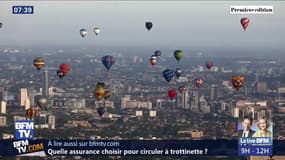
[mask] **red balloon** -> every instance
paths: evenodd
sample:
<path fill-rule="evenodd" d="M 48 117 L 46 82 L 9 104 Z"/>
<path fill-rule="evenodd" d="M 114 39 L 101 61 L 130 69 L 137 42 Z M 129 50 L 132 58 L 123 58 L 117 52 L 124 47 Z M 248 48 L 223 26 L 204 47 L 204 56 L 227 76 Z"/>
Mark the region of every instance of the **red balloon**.
<path fill-rule="evenodd" d="M 171 101 L 172 100 L 176 97 L 176 91 L 174 90 L 170 90 L 168 91 L 168 95 Z"/>
<path fill-rule="evenodd" d="M 245 31 L 249 24 L 250 20 L 248 18 L 244 17 L 245 18 L 241 18 L 240 22 L 244 30 Z"/>
<path fill-rule="evenodd" d="M 26 110 L 26 114 L 29 119 L 34 119 L 34 118 L 36 115 L 36 110 L 34 108 L 30 108 Z"/>
<path fill-rule="evenodd" d="M 70 65 L 68 64 L 61 64 L 59 68 L 59 71 L 62 72 L 63 76 L 66 76 L 70 69 Z"/>

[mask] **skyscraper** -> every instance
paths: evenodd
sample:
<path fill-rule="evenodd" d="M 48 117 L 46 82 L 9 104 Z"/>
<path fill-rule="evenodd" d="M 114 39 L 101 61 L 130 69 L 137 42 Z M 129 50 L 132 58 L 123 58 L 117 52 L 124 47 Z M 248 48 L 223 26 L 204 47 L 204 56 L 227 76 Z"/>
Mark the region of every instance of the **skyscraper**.
<path fill-rule="evenodd" d="M 28 92 L 27 88 L 21 88 L 20 91 L 20 106 L 24 107 L 26 103 L 26 99 L 28 99 Z"/>
<path fill-rule="evenodd" d="M 5 114 L 6 114 L 6 102 L 5 101 L 1 101 L 1 107 L 0 105 L 1 110 L 0 108 L 0 113 Z"/>
<path fill-rule="evenodd" d="M 183 109 L 189 109 L 189 96 L 188 91 L 184 92 L 183 92 L 182 96 L 181 103 Z"/>
<path fill-rule="evenodd" d="M 44 73 L 45 78 L 44 83 L 44 88 L 43 86 L 44 90 L 43 96 L 48 97 L 49 95 L 49 91 L 48 78 L 48 70 L 45 70 Z"/>
<path fill-rule="evenodd" d="M 211 85 L 210 94 L 210 99 L 213 100 L 217 99 L 218 90 L 218 86 L 214 84 Z"/>
<path fill-rule="evenodd" d="M 50 115 L 48 118 L 48 123 L 49 129 L 55 129 L 55 116 L 54 115 Z"/>

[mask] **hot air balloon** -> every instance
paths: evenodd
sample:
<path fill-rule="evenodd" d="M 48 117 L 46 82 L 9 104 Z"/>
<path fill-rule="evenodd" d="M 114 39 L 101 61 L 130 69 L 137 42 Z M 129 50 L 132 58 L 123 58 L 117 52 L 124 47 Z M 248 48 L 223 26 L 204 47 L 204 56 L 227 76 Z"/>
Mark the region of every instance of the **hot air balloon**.
<path fill-rule="evenodd" d="M 28 118 L 29 119 L 34 119 L 34 118 L 36 115 L 36 110 L 34 108 L 30 108 L 26 110 L 26 115 Z"/>
<path fill-rule="evenodd" d="M 213 62 L 211 61 L 206 61 L 206 64 L 205 64 L 208 69 L 211 69 L 213 65 Z"/>
<path fill-rule="evenodd" d="M 179 79 L 179 78 L 181 75 L 182 74 L 182 70 L 180 68 L 176 68 L 175 73 L 177 79 Z"/>
<path fill-rule="evenodd" d="M 196 87 L 200 88 L 201 86 L 204 82 L 202 78 L 200 77 L 199 77 L 195 79 L 195 83 Z"/>
<path fill-rule="evenodd" d="M 153 26 L 152 22 L 145 22 L 145 26 L 149 32 L 151 30 Z"/>
<path fill-rule="evenodd" d="M 181 94 L 185 93 L 187 90 L 188 89 L 184 86 L 180 86 L 178 89 Z"/>
<path fill-rule="evenodd" d="M 2 24 L 3 25 L 0 21 L 0 28 L 2 28 Z"/>
<path fill-rule="evenodd" d="M 232 83 L 232 84 L 234 87 L 234 89 L 235 87 L 238 92 L 240 87 L 241 88 L 243 85 L 245 80 L 244 76 L 240 75 L 234 75 L 236 76 L 232 76 L 232 81 L 231 79 Z"/>
<path fill-rule="evenodd" d="M 98 108 L 97 111 L 100 117 L 102 117 L 105 112 L 105 108 L 101 106 L 101 107 Z"/>
<path fill-rule="evenodd" d="M 157 62 L 157 57 L 154 55 L 153 54 L 150 58 L 150 62 L 152 66 L 155 66 Z"/>
<path fill-rule="evenodd" d="M 161 52 L 160 50 L 156 50 L 154 53 L 154 54 L 156 57 L 160 57 L 162 53 Z"/>
<path fill-rule="evenodd" d="M 184 54 L 182 50 L 176 50 L 174 53 L 174 57 L 175 57 L 177 61 L 179 61 L 183 58 Z"/>
<path fill-rule="evenodd" d="M 163 76 L 167 82 L 170 82 L 175 75 L 175 72 L 173 70 L 169 69 L 165 69 L 163 72 Z"/>
<path fill-rule="evenodd" d="M 249 24 L 250 20 L 249 19 L 244 17 L 245 18 L 241 18 L 240 22 L 244 30 L 245 31 Z"/>
<path fill-rule="evenodd" d="M 110 55 L 105 55 L 107 56 L 102 57 L 102 62 L 104 66 L 105 66 L 107 70 L 109 70 L 115 62 L 115 61 L 114 57 Z"/>
<path fill-rule="evenodd" d="M 61 80 L 63 76 L 64 77 L 63 71 L 62 73 L 60 70 L 57 70 L 57 75 Z"/>
<path fill-rule="evenodd" d="M 94 89 L 94 94 L 97 100 L 99 101 L 103 99 L 105 95 L 105 88 L 101 86 L 96 86 L 95 91 Z"/>
<path fill-rule="evenodd" d="M 86 29 L 80 29 L 80 34 L 82 37 L 83 39 L 87 34 L 88 33 Z"/>
<path fill-rule="evenodd" d="M 64 63 L 59 66 L 59 71 L 62 72 L 63 76 L 66 76 L 70 70 L 70 66 L 71 65 L 67 64 Z"/>
<path fill-rule="evenodd" d="M 176 97 L 176 91 L 174 90 L 170 90 L 168 91 L 168 95 L 171 101 L 172 100 Z"/>
<path fill-rule="evenodd" d="M 52 105 L 50 103 L 46 103 L 46 105 L 44 105 L 44 109 L 47 111 L 51 109 Z"/>
<path fill-rule="evenodd" d="M 39 98 L 37 101 L 37 105 L 43 110 L 45 105 L 47 104 L 47 98 L 43 97 Z"/>
<path fill-rule="evenodd" d="M 110 98 L 111 94 L 111 92 L 109 91 L 105 91 L 104 98 L 106 100 Z"/>
<path fill-rule="evenodd" d="M 33 64 L 39 71 L 45 64 L 45 62 L 43 58 L 39 57 L 38 56 L 35 60 L 34 58 Z"/>
<path fill-rule="evenodd" d="M 96 27 L 95 26 L 94 31 L 95 35 L 97 36 L 100 32 L 100 28 Z"/>

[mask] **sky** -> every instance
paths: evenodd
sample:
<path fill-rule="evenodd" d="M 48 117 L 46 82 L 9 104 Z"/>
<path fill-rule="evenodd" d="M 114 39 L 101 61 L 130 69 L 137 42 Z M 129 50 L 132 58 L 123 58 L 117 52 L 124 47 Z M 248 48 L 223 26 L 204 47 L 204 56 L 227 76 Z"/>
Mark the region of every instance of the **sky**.
<path fill-rule="evenodd" d="M 0 45 L 20 45 L 25 46 L 38 45 L 42 46 L 49 45 L 72 45 L 136 46 L 165 46 L 171 48 L 187 47 L 200 48 L 212 47 L 221 48 L 225 47 L 242 48 L 249 48 L 253 49 L 256 47 L 284 49 L 285 36 L 285 2 L 277 1 L 255 1 L 249 2 L 229 1 L 204 1 L 202 2 L 194 1 L 93 1 L 6 1 L 0 1 L 0 22 L 4 23 L 0 31 Z M 243 15 L 231 15 L 229 12 L 231 5 L 273 5 L 274 9 L 274 14 L 269 14 L 255 15 L 251 14 Z M 34 5 L 34 15 L 13 15 L 11 11 L 13 5 Z M 240 18 L 245 17 L 250 18 L 250 24 L 245 32 L 240 25 Z M 153 27 L 151 31 L 147 31 L 145 27 L 145 21 L 153 21 Z M 87 29 L 89 34 L 83 39 L 78 32 L 82 28 Z M 94 36 L 93 27 L 98 27 L 102 30 L 99 36 Z"/>

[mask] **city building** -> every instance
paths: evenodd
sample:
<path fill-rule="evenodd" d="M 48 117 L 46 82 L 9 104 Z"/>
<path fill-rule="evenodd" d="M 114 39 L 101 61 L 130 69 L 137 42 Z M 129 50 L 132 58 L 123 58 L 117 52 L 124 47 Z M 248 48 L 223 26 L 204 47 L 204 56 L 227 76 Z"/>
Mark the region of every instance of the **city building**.
<path fill-rule="evenodd" d="M 21 107 L 25 107 L 26 103 L 26 101 L 28 98 L 28 92 L 27 88 L 21 88 L 20 91 L 20 105 Z"/>
<path fill-rule="evenodd" d="M 53 115 L 49 115 L 48 119 L 48 123 L 49 129 L 55 129 L 55 116 Z"/>
<path fill-rule="evenodd" d="M 214 84 L 212 84 L 210 90 L 210 99 L 212 100 L 216 100 L 218 96 L 218 86 Z"/>
<path fill-rule="evenodd" d="M 265 82 L 257 82 L 256 87 L 256 93 L 262 94 L 266 94 L 268 90 L 267 83 Z"/>
<path fill-rule="evenodd" d="M 0 109 L 0 113 L 5 114 L 6 114 L 6 109 L 7 103 L 5 101 L 1 101 Z"/>
<path fill-rule="evenodd" d="M 184 92 L 183 93 L 181 96 L 182 100 L 181 98 L 181 104 L 183 109 L 189 109 L 190 108 L 189 101 L 189 97 L 188 90 Z"/>
<path fill-rule="evenodd" d="M 5 116 L 0 116 L 0 128 L 2 125 L 2 127 L 7 125 L 7 117 Z"/>

